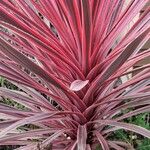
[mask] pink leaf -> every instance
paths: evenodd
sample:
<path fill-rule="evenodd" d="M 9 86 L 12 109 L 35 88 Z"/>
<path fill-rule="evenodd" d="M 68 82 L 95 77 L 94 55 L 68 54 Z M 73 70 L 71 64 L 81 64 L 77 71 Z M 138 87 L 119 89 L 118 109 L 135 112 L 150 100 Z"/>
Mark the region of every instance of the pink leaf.
<path fill-rule="evenodd" d="M 82 89 L 83 88 L 88 84 L 89 80 L 81 81 L 83 80 L 76 80 L 72 82 L 69 89 L 73 91 L 78 91 Z"/>
<path fill-rule="evenodd" d="M 87 132 L 86 125 L 81 126 L 81 125 L 78 126 L 77 137 L 77 144 L 78 150 L 85 150 L 86 148 Z"/>

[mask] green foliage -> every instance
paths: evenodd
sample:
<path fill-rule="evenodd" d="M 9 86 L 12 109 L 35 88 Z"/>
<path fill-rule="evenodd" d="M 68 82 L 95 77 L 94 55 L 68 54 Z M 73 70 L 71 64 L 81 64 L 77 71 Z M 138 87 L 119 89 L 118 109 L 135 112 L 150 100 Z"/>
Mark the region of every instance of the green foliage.
<path fill-rule="evenodd" d="M 149 150 L 150 148 L 150 139 L 145 139 L 143 140 L 137 140 L 137 145 L 138 143 L 137 150 Z"/>
<path fill-rule="evenodd" d="M 10 106 L 12 106 L 18 109 L 22 110 L 26 110 L 27 108 L 24 106 L 16 102 L 11 99 L 3 97 L 0 99 L 0 103 L 2 103 L 6 104 Z M 18 87 L 17 87 L 13 84 L 11 83 L 7 80 L 2 77 L 0 77 L 0 87 L 5 87 L 9 89 L 15 90 L 19 90 Z"/>
<path fill-rule="evenodd" d="M 99 144 L 96 148 L 96 150 L 102 150 L 101 146 Z"/>
<path fill-rule="evenodd" d="M 148 113 L 143 113 L 145 114 L 141 114 L 134 117 L 133 123 L 137 125 L 139 125 L 147 129 L 150 129 L 150 114 Z"/>
<path fill-rule="evenodd" d="M 0 77 L 0 87 L 3 87 L 4 85 L 4 81 L 5 81 L 3 77 Z"/>
<path fill-rule="evenodd" d="M 150 148 L 150 139 L 144 138 L 143 137 L 132 132 L 126 131 L 122 129 L 115 131 L 113 135 L 110 136 L 110 139 L 114 140 L 118 140 L 123 141 L 127 143 L 129 143 L 137 149 L 135 150 L 149 150 Z M 135 116 L 129 118 L 124 120 L 125 122 L 133 124 L 146 128 L 146 129 L 150 130 L 150 114 L 148 113 L 145 113 Z M 130 111 L 132 111 L 131 109 Z"/>
<path fill-rule="evenodd" d="M 150 130 L 150 113 L 143 113 L 145 114 L 141 114 L 139 115 L 134 117 L 133 123 L 135 124 L 143 127 Z M 136 146 L 137 150 L 149 150 L 150 148 L 150 139 L 145 138 L 141 137 L 142 138 L 137 138 L 136 142 L 137 146 L 137 148 Z"/>
<path fill-rule="evenodd" d="M 5 87 L 9 89 L 18 90 L 19 90 L 18 87 L 11 83 L 9 81 L 2 77 L 0 77 L 0 87 Z"/>

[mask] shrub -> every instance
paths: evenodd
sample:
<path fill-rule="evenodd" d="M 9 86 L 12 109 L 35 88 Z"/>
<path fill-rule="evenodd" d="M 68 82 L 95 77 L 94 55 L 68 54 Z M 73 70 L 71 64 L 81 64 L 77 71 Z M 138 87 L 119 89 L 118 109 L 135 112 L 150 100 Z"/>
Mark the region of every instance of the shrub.
<path fill-rule="evenodd" d="M 148 40 L 150 35 L 150 9 L 146 10 L 126 33 L 127 27 L 133 20 L 149 0 L 131 0 L 129 4 L 125 7 L 125 0 L 23 0 L 0 0 L 0 24 L 1 28 L 0 45 L 0 75 L 6 78 L 14 85 L 15 89 L 0 87 L 1 102 L 0 107 L 1 120 L 0 125 L 0 145 L 18 145 L 22 146 L 17 150 L 43 150 L 47 149 L 60 150 L 95 150 L 98 145 L 104 150 L 114 149 L 122 150 L 132 146 L 127 142 L 113 140 L 110 136 L 118 130 L 125 130 L 134 132 L 150 139 L 150 131 L 142 127 L 129 123 L 125 123 L 124 119 L 143 113 L 150 111 L 150 65 L 146 64 L 138 68 L 133 68 L 136 63 L 150 56 L 150 49 L 143 51 L 140 50 Z M 3 99 L 10 99 L 15 105 L 11 106 L 3 103 Z M 131 75 L 128 80 L 121 82 L 127 75 Z M 140 71 L 134 76 L 131 74 L 137 71 Z"/>

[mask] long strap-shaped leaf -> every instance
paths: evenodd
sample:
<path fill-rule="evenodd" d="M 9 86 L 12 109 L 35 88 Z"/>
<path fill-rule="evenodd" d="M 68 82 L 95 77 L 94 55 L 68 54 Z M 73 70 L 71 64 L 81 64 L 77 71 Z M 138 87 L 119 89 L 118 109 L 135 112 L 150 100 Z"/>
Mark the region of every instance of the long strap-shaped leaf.
<path fill-rule="evenodd" d="M 109 78 L 112 74 L 113 73 L 120 67 L 121 67 L 122 64 L 131 56 L 134 51 L 133 49 L 135 49 L 146 35 L 149 33 L 150 28 L 149 28 L 135 40 L 117 57 L 103 72 L 92 84 L 88 90 L 85 96 L 84 95 L 84 100 L 86 104 L 90 105 L 91 103 L 90 101 L 90 104 L 88 100 L 93 92 L 94 91 L 100 87 L 105 80 Z"/>
<path fill-rule="evenodd" d="M 78 150 L 85 150 L 86 148 L 87 132 L 86 125 L 80 125 L 78 126 L 77 137 L 77 144 Z"/>
<path fill-rule="evenodd" d="M 91 51 L 91 30 L 92 26 L 91 19 L 91 10 L 90 1 L 88 0 L 84 1 L 86 0 L 81 0 L 82 16 L 82 29 L 83 27 L 82 32 L 82 69 L 85 75 L 87 74 L 90 66 L 89 65 L 89 58 Z"/>
<path fill-rule="evenodd" d="M 22 54 L 10 46 L 11 45 L 7 43 L 2 39 L 0 39 L 0 41 L 1 51 L 5 54 L 10 58 L 15 61 L 19 64 L 26 68 L 30 69 L 33 72 L 37 74 L 41 77 L 54 85 L 59 88 L 62 88 L 59 81 L 53 76 L 47 73 L 41 68 L 34 63 Z"/>
<path fill-rule="evenodd" d="M 25 118 L 18 121 L 12 124 L 6 128 L 2 131 L 0 133 L 0 138 L 3 137 L 8 133 L 14 129 L 18 127 L 26 124 L 30 124 L 35 122 L 39 122 L 43 120 L 44 119 L 52 117 L 56 115 L 62 114 L 66 115 L 64 114 L 75 114 L 80 115 L 79 113 L 67 112 L 68 111 L 64 112 L 66 111 L 52 111 L 48 113 L 38 113 L 34 115 L 29 117 L 25 117 Z"/>
<path fill-rule="evenodd" d="M 127 123 L 124 123 L 111 120 L 97 120 L 93 121 L 93 122 L 103 125 L 108 125 L 117 127 L 127 130 L 132 131 L 136 133 L 140 134 L 148 138 L 150 138 L 150 131 L 142 127 L 139 127 L 139 126 Z"/>
<path fill-rule="evenodd" d="M 94 132 L 98 139 L 101 145 L 104 150 L 110 150 L 109 146 L 107 142 L 101 134 L 97 131 Z"/>
<path fill-rule="evenodd" d="M 70 98 L 75 96 L 77 100 L 78 99 L 79 100 L 81 105 L 81 109 L 84 109 L 85 106 L 83 102 L 78 98 L 77 98 L 77 94 L 76 96 L 75 94 L 71 92 L 69 93 L 68 88 L 68 87 L 61 82 L 54 76 L 51 74 L 50 74 L 46 71 L 45 71 L 41 68 L 26 57 L 22 54 L 16 50 L 7 43 L 2 39 L 0 39 L 0 43 L 1 51 L 4 53 L 10 58 L 19 64 L 33 72 L 44 79 L 46 81 L 61 89 L 62 89 L 67 92 L 65 92 L 69 97 Z M 67 94 L 68 92 L 69 94 Z"/>
<path fill-rule="evenodd" d="M 51 144 L 51 142 L 64 133 L 68 131 L 69 131 L 71 130 L 63 129 L 61 130 L 59 130 L 53 134 L 45 140 L 40 144 L 40 148 L 42 148 L 42 149 L 46 147 L 46 146 Z"/>

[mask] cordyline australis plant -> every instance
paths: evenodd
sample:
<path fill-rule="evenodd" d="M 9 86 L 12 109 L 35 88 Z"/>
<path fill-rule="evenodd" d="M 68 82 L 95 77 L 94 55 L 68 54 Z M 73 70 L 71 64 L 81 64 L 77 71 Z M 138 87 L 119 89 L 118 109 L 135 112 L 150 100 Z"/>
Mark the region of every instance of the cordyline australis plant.
<path fill-rule="evenodd" d="M 0 0 L 0 23 L 1 27 L 0 46 L 0 75 L 6 78 L 17 87 L 17 90 L 0 87 L 0 94 L 3 99 L 9 98 L 18 105 L 25 106 L 21 109 L 3 103 L 1 98 L 0 111 L 1 117 L 0 128 L 0 145 L 20 145 L 19 150 L 50 150 L 95 150 L 98 144 L 104 150 L 114 149 L 119 150 L 125 150 L 130 144 L 114 140 L 110 137 L 117 129 L 124 129 L 141 135 L 150 139 L 150 131 L 136 125 L 125 123 L 123 119 L 142 113 L 150 111 L 150 65 L 148 64 L 138 68 L 133 67 L 136 63 L 150 55 L 150 49 L 143 51 L 139 51 L 148 40 L 150 35 L 150 9 L 145 11 L 127 32 L 123 32 L 147 2 L 149 0 L 131 0 L 128 5 L 125 5 L 126 0 Z M 140 71 L 134 76 L 132 76 L 124 82 L 117 84 L 119 80 L 126 76 L 135 72 Z"/>

